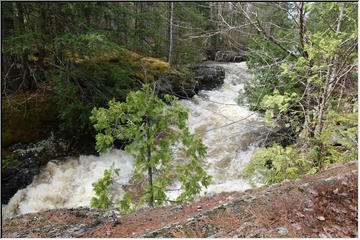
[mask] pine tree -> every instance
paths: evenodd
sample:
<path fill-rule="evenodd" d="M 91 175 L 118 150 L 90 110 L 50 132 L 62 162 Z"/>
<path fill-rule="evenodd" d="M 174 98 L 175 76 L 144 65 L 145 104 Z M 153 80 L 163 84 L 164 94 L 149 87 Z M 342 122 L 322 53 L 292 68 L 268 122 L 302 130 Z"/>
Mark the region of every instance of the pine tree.
<path fill-rule="evenodd" d="M 189 199 L 190 200 L 201 191 L 201 186 L 206 187 L 210 184 L 211 177 L 207 175 L 201 165 L 201 161 L 206 153 L 206 146 L 202 143 L 201 139 L 196 139 L 189 131 L 186 125 L 188 115 L 187 110 L 176 101 L 176 97 L 168 95 L 165 96 L 165 101 L 161 100 L 151 89 L 149 85 L 144 85 L 143 90 L 129 93 L 125 102 L 117 102 L 113 100 L 109 102 L 109 108 L 93 108 L 91 119 L 98 134 L 96 136 L 96 147 L 99 152 L 103 152 L 111 146 L 115 139 L 131 141 L 124 149 L 135 157 L 135 162 L 134 177 L 139 180 L 143 178 L 146 172 L 148 176 L 146 189 L 146 193 L 140 200 L 138 204 L 142 204 L 146 200 L 150 206 L 159 205 L 170 201 L 166 195 L 166 187 L 171 183 L 169 175 L 176 172 L 176 177 L 182 184 L 181 189 L 183 190 L 180 196 L 175 200 L 178 202 Z M 180 146 L 186 157 L 180 161 L 174 162 L 173 147 L 175 145 Z M 131 200 L 126 193 L 121 204 L 123 209 L 128 209 Z"/>

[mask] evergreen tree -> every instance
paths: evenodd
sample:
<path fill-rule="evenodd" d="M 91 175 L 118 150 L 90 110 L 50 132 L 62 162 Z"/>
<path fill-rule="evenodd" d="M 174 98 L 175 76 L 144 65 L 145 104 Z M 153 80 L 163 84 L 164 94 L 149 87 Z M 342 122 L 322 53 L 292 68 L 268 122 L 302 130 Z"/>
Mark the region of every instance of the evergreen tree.
<path fill-rule="evenodd" d="M 130 92 L 127 97 L 125 102 L 117 102 L 113 100 L 109 102 L 109 108 L 93 108 L 91 119 L 98 134 L 96 136 L 96 147 L 99 152 L 103 152 L 111 146 L 115 139 L 123 140 L 125 139 L 131 142 L 124 149 L 135 157 L 135 162 L 134 177 L 138 180 L 142 179 L 146 173 L 148 181 L 146 188 L 146 194 L 140 199 L 139 205 L 148 200 L 149 206 L 157 205 L 170 202 L 166 195 L 166 187 L 171 183 L 169 175 L 176 171 L 176 177 L 182 184 L 182 193 L 175 201 L 182 201 L 188 199 L 192 199 L 195 195 L 200 193 L 202 187 L 207 187 L 211 179 L 202 168 L 201 160 L 203 159 L 206 153 L 206 146 L 202 143 L 201 139 L 196 139 L 189 131 L 186 125 L 188 114 L 186 109 L 176 102 L 176 97 L 165 95 L 165 103 L 154 94 L 149 85 L 144 85 L 142 91 Z M 186 158 L 174 161 L 173 146 L 181 146 L 180 150 L 184 152 Z M 122 202 L 123 209 L 129 207 L 130 195 L 126 193 Z"/>

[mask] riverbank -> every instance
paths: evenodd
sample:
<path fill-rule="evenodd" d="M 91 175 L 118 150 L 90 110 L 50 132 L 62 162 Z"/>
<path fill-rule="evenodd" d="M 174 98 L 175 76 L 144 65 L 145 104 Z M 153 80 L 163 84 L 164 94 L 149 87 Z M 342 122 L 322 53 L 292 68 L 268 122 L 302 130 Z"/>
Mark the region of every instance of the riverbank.
<path fill-rule="evenodd" d="M 312 176 L 308 176 L 292 181 L 285 181 L 267 188 L 250 189 L 244 192 L 237 192 L 214 194 L 204 197 L 190 204 L 153 208 L 144 208 L 127 215 L 121 215 L 114 211 L 102 211 L 85 208 L 51 210 L 38 213 L 28 214 L 3 220 L 2 237 L 301 237 L 357 237 L 358 213 L 358 163 L 356 161 L 331 167 Z"/>

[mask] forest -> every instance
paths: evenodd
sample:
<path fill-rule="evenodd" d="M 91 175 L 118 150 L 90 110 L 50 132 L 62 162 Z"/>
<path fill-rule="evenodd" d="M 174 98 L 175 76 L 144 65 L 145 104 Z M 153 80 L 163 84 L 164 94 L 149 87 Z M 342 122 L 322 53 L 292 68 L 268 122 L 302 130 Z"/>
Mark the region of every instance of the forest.
<path fill-rule="evenodd" d="M 272 185 L 319 175 L 331 167 L 348 168 L 358 157 L 358 2 L 105 2 L 16 2 L 6 1 L 1 3 L 2 19 L 1 87 L 2 115 L 2 218 L 54 209 L 84 207 L 92 209 L 114 209 L 123 215 L 148 207 L 190 204 L 202 197 L 225 192 L 239 192 L 261 186 L 271 189 Z M 304 230 L 302 237 L 321 237 L 320 233 L 308 233 Z M 348 215 L 348 226 L 357 225 L 357 219 Z M 357 232 L 337 235 L 330 236 L 357 236 Z M 350 198 L 351 204 L 357 204 L 357 197 Z M 185 236 L 200 237 L 188 232 Z M 336 198 L 341 206 L 343 200 Z"/>

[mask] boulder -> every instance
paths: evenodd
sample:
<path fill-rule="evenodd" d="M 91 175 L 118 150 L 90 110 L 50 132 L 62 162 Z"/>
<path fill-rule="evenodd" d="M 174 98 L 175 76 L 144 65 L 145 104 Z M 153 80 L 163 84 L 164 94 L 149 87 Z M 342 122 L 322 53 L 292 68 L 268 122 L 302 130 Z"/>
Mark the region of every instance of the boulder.
<path fill-rule="evenodd" d="M 241 52 L 229 51 L 217 51 L 215 55 L 215 61 L 222 62 L 241 62 L 246 60 L 246 54 Z"/>
<path fill-rule="evenodd" d="M 64 157 L 69 154 L 70 147 L 68 143 L 61 139 L 58 139 L 53 136 L 36 143 L 24 144 L 19 143 L 12 146 L 6 152 L 3 152 L 2 165 L 2 183 L 1 200 L 2 204 L 6 204 L 13 195 L 20 189 L 24 188 L 32 182 L 35 176 L 39 174 L 42 167 L 52 160 L 56 158 Z"/>
<path fill-rule="evenodd" d="M 154 88 L 158 90 L 160 97 L 166 94 L 171 94 L 183 99 L 191 98 L 201 90 L 211 90 L 220 86 L 223 84 L 225 76 L 225 71 L 223 67 L 219 66 L 210 65 L 204 64 L 198 64 L 193 67 L 193 77 L 189 74 L 184 76 L 171 74 L 172 75 L 164 75 L 159 77 L 158 80 L 153 83 Z"/>
<path fill-rule="evenodd" d="M 225 73 L 225 72 L 224 68 L 220 66 L 206 65 L 196 65 L 194 71 L 195 69 L 195 77 L 194 77 L 197 82 L 196 91 L 197 92 L 201 90 L 211 90 L 220 86 L 224 83 Z"/>
<path fill-rule="evenodd" d="M 157 81 L 153 82 L 152 85 L 158 93 L 159 96 L 162 97 L 166 94 L 170 94 L 175 96 L 181 99 L 185 99 L 192 98 L 196 93 L 196 88 L 197 82 L 193 79 L 190 77 L 186 78 L 178 75 L 163 75 L 159 77 Z"/>
<path fill-rule="evenodd" d="M 265 140 L 264 145 L 265 147 L 269 147 L 271 146 L 275 143 L 277 143 L 284 147 L 288 146 L 295 143 L 296 141 L 296 132 L 294 128 L 290 127 L 291 128 L 287 128 L 283 127 L 285 128 L 276 128 L 274 129 L 270 132 Z"/>

